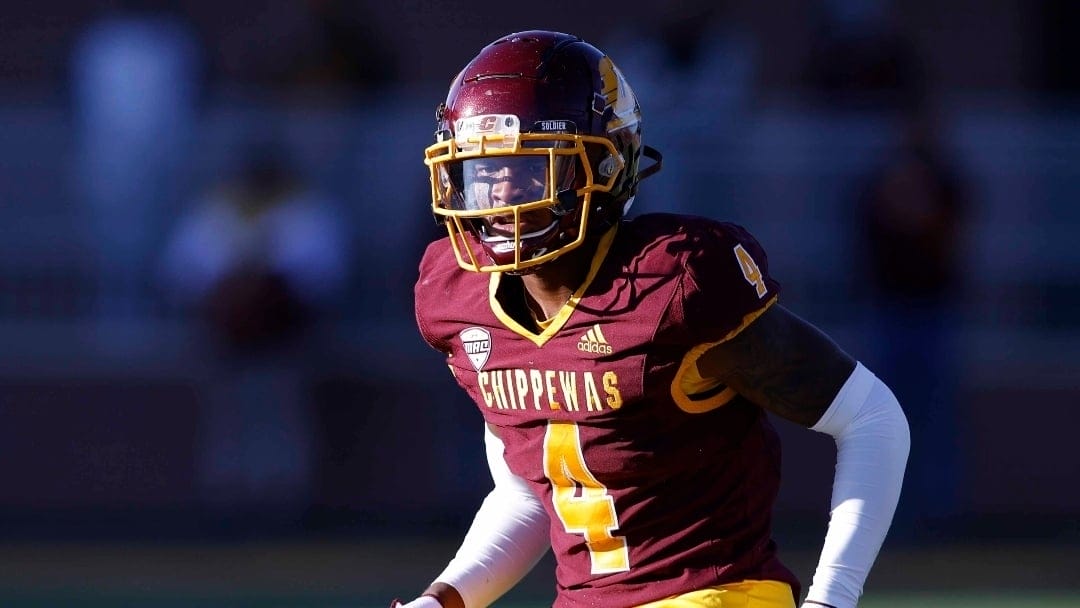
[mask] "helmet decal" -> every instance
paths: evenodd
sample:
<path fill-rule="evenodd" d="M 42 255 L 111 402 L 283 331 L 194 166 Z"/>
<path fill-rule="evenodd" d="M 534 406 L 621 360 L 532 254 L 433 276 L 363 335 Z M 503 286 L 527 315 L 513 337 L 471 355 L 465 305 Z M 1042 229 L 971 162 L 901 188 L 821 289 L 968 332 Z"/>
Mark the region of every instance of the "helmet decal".
<path fill-rule="evenodd" d="M 483 136 L 502 136 L 506 142 L 512 141 L 512 137 L 520 134 L 520 121 L 517 116 L 510 114 L 484 114 L 456 120 L 454 129 L 457 145 L 463 149 L 470 147 L 475 147 L 479 146 L 478 137 Z"/>
<path fill-rule="evenodd" d="M 609 131 L 635 126 L 640 121 L 640 113 L 635 95 L 630 89 L 624 77 L 609 57 L 605 56 L 599 61 L 598 70 L 604 88 L 599 94 L 603 101 L 603 109 L 611 109 L 612 117 L 604 127 Z"/>

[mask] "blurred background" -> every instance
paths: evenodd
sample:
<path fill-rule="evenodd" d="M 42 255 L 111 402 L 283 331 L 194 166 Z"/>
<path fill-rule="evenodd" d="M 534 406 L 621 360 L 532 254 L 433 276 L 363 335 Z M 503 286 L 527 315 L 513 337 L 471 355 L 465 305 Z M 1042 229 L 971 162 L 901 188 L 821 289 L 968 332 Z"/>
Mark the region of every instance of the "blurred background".
<path fill-rule="evenodd" d="M 629 0 L 597 8 L 576 2 L 269 0 L 11 0 L 4 5 L 0 31 L 0 606 L 377 606 L 419 592 L 449 558 L 489 482 L 481 450 L 481 418 L 413 328 L 411 291 L 423 245 L 442 233 L 431 217 L 423 148 L 432 140 L 434 110 L 451 78 L 484 44 L 510 31 L 541 28 L 574 32 L 607 51 L 627 76 L 644 107 L 646 141 L 666 154 L 664 171 L 644 184 L 633 211 L 685 211 L 743 223 L 763 242 L 787 306 L 826 331 L 894 387 L 912 422 L 913 451 L 897 521 L 869 583 L 866 606 L 1080 606 L 1080 279 L 1080 36 L 1080 4 L 1067 0 L 741 0 L 662 3 Z M 785 484 L 777 511 L 777 541 L 797 572 L 808 584 L 826 520 L 833 465 L 832 439 L 777 422 L 786 443 Z M 502 605 L 542 606 L 554 596 L 548 558 Z"/>

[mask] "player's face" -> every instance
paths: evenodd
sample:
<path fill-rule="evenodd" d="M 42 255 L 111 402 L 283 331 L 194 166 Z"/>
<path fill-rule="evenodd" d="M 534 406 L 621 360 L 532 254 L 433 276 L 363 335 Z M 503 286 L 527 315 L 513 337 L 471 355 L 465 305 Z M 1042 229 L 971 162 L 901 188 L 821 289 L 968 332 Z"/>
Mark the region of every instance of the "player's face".
<path fill-rule="evenodd" d="M 548 174 L 549 166 L 548 158 L 541 156 L 505 156 L 483 158 L 465 161 L 463 171 L 466 206 L 471 209 L 495 209 L 542 200 L 548 196 L 549 182 Z M 551 210 L 542 209 L 519 213 L 520 232 L 525 235 L 550 226 L 554 218 Z M 513 236 L 515 228 L 515 218 L 513 212 L 492 216 L 487 220 L 488 230 L 499 236 Z"/>
<path fill-rule="evenodd" d="M 548 181 L 547 173 L 548 165 L 547 158 L 538 156 L 517 157 L 507 156 L 505 157 L 491 157 L 465 161 L 464 168 L 465 183 L 468 207 L 474 209 L 490 209 L 540 200 L 545 197 Z"/>

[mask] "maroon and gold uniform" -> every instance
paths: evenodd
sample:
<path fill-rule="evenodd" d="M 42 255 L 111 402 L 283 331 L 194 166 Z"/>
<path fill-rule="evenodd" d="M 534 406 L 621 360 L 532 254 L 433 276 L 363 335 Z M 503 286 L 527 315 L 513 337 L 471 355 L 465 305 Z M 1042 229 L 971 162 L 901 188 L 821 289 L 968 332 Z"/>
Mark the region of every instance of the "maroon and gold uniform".
<path fill-rule="evenodd" d="M 683 216 L 652 214 L 624 221 L 603 236 L 585 282 L 555 316 L 540 327 L 527 322 L 521 284 L 500 273 L 463 272 L 446 238 L 431 244 L 424 255 L 416 288 L 416 311 L 420 332 L 433 347 L 446 354 L 451 371 L 505 444 L 505 459 L 512 472 L 527 481 L 549 511 L 558 588 L 556 607 L 611 605 L 611 597 L 627 607 L 703 588 L 746 580 L 774 580 L 788 583 L 798 597 L 797 579 L 778 561 L 771 533 L 771 515 L 779 484 L 780 444 L 763 410 L 726 387 L 697 374 L 695 360 L 708 346 L 733 336 L 776 301 L 779 287 L 769 275 L 765 253 L 753 238 L 739 226 Z"/>

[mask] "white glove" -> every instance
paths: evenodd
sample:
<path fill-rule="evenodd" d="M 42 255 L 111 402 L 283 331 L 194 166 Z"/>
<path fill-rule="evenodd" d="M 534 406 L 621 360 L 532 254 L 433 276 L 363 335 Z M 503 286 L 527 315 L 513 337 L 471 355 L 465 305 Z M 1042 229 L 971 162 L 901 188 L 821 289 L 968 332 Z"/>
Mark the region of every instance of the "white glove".
<path fill-rule="evenodd" d="M 431 596 L 422 596 L 406 604 L 402 604 L 398 601 L 395 601 L 391 606 L 391 608 L 443 608 L 440 602 Z"/>

